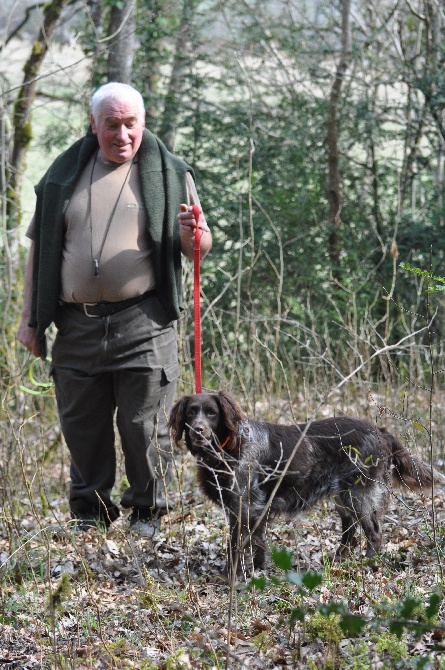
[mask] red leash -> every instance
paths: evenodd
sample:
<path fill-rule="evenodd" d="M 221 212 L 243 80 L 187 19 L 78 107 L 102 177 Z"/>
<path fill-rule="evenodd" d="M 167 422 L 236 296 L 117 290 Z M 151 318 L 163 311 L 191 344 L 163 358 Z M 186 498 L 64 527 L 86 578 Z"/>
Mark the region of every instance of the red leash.
<path fill-rule="evenodd" d="M 201 326 L 200 293 L 200 246 L 202 234 L 202 230 L 199 226 L 200 209 L 198 205 L 192 205 L 196 225 L 195 229 L 194 248 L 194 342 L 195 364 L 195 379 L 196 393 L 202 393 L 201 349 Z"/>

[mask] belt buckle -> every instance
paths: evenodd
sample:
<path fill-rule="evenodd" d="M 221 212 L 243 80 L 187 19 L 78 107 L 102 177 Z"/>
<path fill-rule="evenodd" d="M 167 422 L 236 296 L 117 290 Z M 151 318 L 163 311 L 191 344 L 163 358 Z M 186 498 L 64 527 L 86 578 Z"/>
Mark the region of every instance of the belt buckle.
<path fill-rule="evenodd" d="M 97 305 L 99 303 L 83 303 L 83 309 L 86 316 L 90 318 L 99 318 L 99 315 L 89 314 L 87 310 L 88 307 L 92 307 Z"/>

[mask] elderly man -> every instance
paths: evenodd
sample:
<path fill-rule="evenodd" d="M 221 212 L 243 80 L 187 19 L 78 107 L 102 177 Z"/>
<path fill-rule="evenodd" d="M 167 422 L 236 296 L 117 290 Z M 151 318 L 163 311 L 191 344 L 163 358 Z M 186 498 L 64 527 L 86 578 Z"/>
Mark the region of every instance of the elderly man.
<path fill-rule="evenodd" d="M 181 253 L 192 259 L 195 228 L 192 206 L 199 203 L 190 166 L 166 150 L 164 144 L 146 129 L 143 99 L 133 87 L 109 82 L 93 94 L 89 132 L 56 159 L 36 187 L 36 211 L 27 235 L 33 240 L 25 276 L 25 295 L 17 339 L 36 356 L 46 357 L 45 331 L 53 321 L 58 329 L 52 351 L 53 376 L 62 431 L 71 455 L 70 511 L 78 529 L 85 530 L 100 523 L 107 526 L 119 516 L 119 508 L 111 499 L 116 467 L 114 417 L 120 435 L 128 484 L 120 501 L 123 508 L 132 508 L 129 527 L 143 535 L 151 535 L 155 519 L 166 512 L 166 486 L 171 479 L 172 457 L 167 422 L 179 373 L 176 325 L 181 309 Z M 201 256 L 205 256 L 211 248 L 211 234 L 201 213 Z"/>

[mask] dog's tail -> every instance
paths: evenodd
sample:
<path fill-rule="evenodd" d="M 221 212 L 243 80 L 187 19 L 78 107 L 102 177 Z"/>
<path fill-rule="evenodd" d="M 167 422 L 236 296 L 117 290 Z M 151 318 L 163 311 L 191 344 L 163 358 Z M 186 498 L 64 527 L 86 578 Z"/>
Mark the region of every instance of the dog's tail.
<path fill-rule="evenodd" d="M 385 437 L 390 441 L 392 454 L 392 475 L 393 483 L 397 486 L 403 486 L 416 491 L 424 489 L 431 489 L 434 484 L 445 485 L 445 476 L 440 473 L 432 467 L 424 462 L 418 457 L 412 454 L 393 436 L 388 432 L 383 430 Z"/>

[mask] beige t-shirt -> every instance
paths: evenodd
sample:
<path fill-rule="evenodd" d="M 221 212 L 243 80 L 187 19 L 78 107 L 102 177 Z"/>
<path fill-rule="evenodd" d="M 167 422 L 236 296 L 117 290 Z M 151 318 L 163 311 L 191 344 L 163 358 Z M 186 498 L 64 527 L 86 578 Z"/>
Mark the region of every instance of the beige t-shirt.
<path fill-rule="evenodd" d="M 62 251 L 60 299 L 65 302 L 94 302 L 105 301 L 114 302 L 136 297 L 155 287 L 154 269 L 151 257 L 152 249 L 150 237 L 147 231 L 145 208 L 143 204 L 137 162 L 130 161 L 118 166 L 112 165 L 95 154 L 81 174 L 65 212 L 65 233 Z M 187 186 L 188 204 L 200 204 L 193 178 L 187 172 Z M 32 240 L 34 231 L 34 220 L 26 233 Z M 98 269 L 97 276 L 94 260 Z"/>

